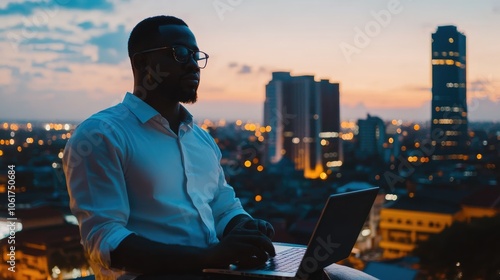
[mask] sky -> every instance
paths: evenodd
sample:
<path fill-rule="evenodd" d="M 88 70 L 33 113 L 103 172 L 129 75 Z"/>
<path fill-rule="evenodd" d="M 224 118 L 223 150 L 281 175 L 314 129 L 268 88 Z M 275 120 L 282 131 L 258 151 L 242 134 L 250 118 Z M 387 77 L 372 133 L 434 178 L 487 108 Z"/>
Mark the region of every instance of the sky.
<path fill-rule="evenodd" d="M 431 114 L 431 35 L 440 25 L 454 25 L 467 36 L 467 78 L 469 117 L 471 121 L 500 121 L 500 0 L 418 0 L 302 0 L 168 0 L 163 1 L 143 0 L 3 0 L 0 4 L 0 120 L 58 120 L 81 121 L 96 112 L 120 102 L 127 91 L 132 91 L 133 79 L 127 52 L 127 39 L 132 28 L 144 18 L 162 14 L 175 16 L 185 20 L 195 35 L 200 49 L 211 55 L 206 69 L 202 69 L 198 103 L 187 106 L 196 119 L 262 121 L 265 86 L 270 80 L 272 71 L 288 71 L 295 75 L 314 75 L 317 80 L 324 79 L 340 83 L 341 118 L 346 121 L 366 117 L 367 113 L 386 119 L 429 121 Z"/>

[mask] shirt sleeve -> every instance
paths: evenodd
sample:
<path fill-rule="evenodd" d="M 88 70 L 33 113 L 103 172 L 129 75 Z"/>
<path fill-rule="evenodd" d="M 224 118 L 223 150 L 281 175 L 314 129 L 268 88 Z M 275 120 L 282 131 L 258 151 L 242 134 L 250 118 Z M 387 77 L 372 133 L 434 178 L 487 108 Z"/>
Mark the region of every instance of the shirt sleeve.
<path fill-rule="evenodd" d="M 237 215 L 241 214 L 245 214 L 251 217 L 244 209 L 241 204 L 240 200 L 236 196 L 233 187 L 229 185 L 225 179 L 224 172 L 222 168 L 219 163 L 219 176 L 217 192 L 214 197 L 211 203 L 212 211 L 214 218 L 216 233 L 219 240 L 222 238 L 225 228 L 231 219 Z M 213 141 L 213 146 L 218 158 L 219 162 L 221 158 L 221 154 L 220 150 L 217 145 Z"/>
<path fill-rule="evenodd" d="M 116 248 L 124 238 L 133 232 L 125 228 L 129 215 L 129 204 L 122 164 L 123 160 L 123 149 L 119 142 L 119 138 L 110 125 L 106 125 L 103 121 L 90 119 L 81 124 L 75 131 L 65 147 L 63 159 L 63 164 L 70 200 L 70 207 L 72 212 L 78 220 L 83 247 L 92 261 L 106 268 L 110 268 L 110 252 Z"/>

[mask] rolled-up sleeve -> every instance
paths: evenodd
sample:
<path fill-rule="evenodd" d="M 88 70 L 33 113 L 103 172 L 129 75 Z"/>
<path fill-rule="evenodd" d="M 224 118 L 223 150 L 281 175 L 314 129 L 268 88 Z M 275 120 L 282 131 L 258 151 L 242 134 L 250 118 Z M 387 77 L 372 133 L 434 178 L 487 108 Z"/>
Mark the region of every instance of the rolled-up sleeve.
<path fill-rule="evenodd" d="M 216 232 L 219 239 L 221 239 L 223 235 L 225 228 L 231 219 L 237 215 L 241 214 L 245 214 L 250 216 L 244 209 L 241 204 L 240 200 L 236 196 L 233 187 L 228 184 L 225 178 L 224 172 L 221 166 L 219 164 L 219 176 L 217 192 L 214 197 L 213 201 L 211 203 L 212 211 L 214 218 Z M 221 155 L 220 151 L 214 141 L 214 149 L 217 154 L 220 163 Z"/>
<path fill-rule="evenodd" d="M 65 147 L 63 159 L 63 167 L 66 177 L 67 186 L 70 198 L 70 207 L 72 212 L 78 220 L 83 247 L 92 261 L 101 265 L 107 269 L 110 265 L 110 252 L 116 248 L 124 238 L 133 232 L 125 228 L 129 215 L 129 204 L 124 174 L 123 159 L 123 151 L 119 142 L 122 141 L 109 125 L 100 120 L 88 119 L 77 128 Z"/>

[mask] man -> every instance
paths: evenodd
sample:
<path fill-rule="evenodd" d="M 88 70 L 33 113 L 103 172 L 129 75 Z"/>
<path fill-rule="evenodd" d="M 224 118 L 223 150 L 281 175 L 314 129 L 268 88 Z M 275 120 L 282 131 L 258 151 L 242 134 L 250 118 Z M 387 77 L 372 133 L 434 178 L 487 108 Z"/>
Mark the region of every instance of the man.
<path fill-rule="evenodd" d="M 273 227 L 267 222 L 253 218 L 243 209 L 232 188 L 226 183 L 220 163 L 221 153 L 211 136 L 193 123 L 192 115 L 179 103 L 192 103 L 196 101 L 201 69 L 206 66 L 208 55 L 199 50 L 194 36 L 184 21 L 170 16 L 158 16 L 143 20 L 131 32 L 128 47 L 134 78 L 134 91 L 126 95 L 122 103 L 95 114 L 80 124 L 68 142 L 64 152 L 63 164 L 70 196 L 70 206 L 79 223 L 83 246 L 89 258 L 97 279 L 115 279 L 122 275 L 133 273 L 139 274 L 161 272 L 197 272 L 203 268 L 233 264 L 252 266 L 264 263 L 268 257 L 275 254 L 271 239 L 274 233 Z"/>

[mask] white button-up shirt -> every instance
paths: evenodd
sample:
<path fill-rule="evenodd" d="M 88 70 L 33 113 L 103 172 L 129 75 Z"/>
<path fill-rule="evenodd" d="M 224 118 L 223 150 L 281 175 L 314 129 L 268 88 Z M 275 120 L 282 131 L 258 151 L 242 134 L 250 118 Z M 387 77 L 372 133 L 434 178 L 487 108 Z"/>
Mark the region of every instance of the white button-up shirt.
<path fill-rule="evenodd" d="M 163 243 L 205 247 L 218 242 L 228 222 L 237 214 L 246 214 L 232 187 L 227 184 L 220 163 L 221 153 L 212 137 L 193 122 L 192 116 L 182 107 L 184 117 L 177 135 L 170 129 L 168 121 L 149 105 L 131 93 L 127 93 L 122 103 L 95 114 L 79 125 L 68 142 L 64 151 L 63 165 L 70 197 L 70 207 L 78 220 L 84 248 L 90 257 L 90 261 L 96 275 L 102 278 L 113 278 L 122 273 L 110 269 L 110 251 L 114 250 L 125 237 L 132 233 Z"/>

